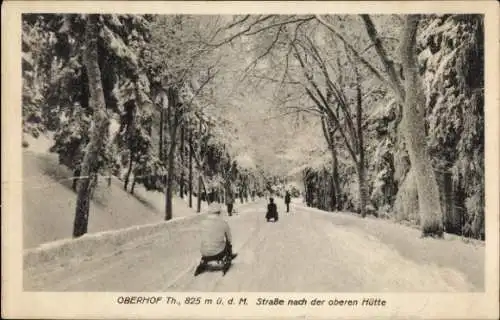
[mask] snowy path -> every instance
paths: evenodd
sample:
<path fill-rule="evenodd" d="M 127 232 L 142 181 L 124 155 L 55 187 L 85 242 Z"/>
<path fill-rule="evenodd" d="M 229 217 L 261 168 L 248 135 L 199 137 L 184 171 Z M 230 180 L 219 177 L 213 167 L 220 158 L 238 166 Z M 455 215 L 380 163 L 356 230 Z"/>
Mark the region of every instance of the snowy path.
<path fill-rule="evenodd" d="M 79 259 L 59 259 L 34 265 L 25 265 L 25 290 L 64 291 L 214 291 L 337 292 L 452 291 L 473 291 L 482 290 L 484 283 L 474 278 L 475 269 L 456 270 L 454 262 L 469 263 L 459 257 L 447 261 L 443 246 L 466 251 L 471 262 L 484 260 L 484 248 L 474 246 L 455 241 L 419 239 L 402 226 L 394 225 L 408 239 L 403 246 L 413 252 L 416 257 L 401 252 L 401 246 L 390 241 L 399 241 L 387 222 L 373 222 L 341 214 L 322 214 L 294 205 L 290 214 L 283 213 L 283 207 L 279 208 L 281 220 L 277 223 L 267 223 L 264 218 L 264 203 L 245 208 L 242 213 L 229 219 L 234 237 L 235 249 L 239 254 L 228 274 L 224 278 L 220 271 L 204 273 L 195 278 L 193 272 L 198 259 L 199 232 L 197 222 L 183 224 L 168 232 L 154 232 L 95 255 Z M 435 247 L 440 256 L 439 261 L 434 261 L 430 247 Z M 365 229 L 362 224 L 371 223 L 371 228 Z M 394 237 L 381 237 L 388 232 Z"/>

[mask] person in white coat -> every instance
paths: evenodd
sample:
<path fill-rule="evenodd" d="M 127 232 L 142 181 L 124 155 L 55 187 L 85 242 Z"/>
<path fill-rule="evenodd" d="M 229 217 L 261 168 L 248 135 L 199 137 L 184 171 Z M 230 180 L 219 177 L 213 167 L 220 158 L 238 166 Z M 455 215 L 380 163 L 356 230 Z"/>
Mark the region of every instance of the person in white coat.
<path fill-rule="evenodd" d="M 200 273 L 204 268 L 208 261 L 215 261 L 222 260 L 227 255 L 234 259 L 238 255 L 232 252 L 232 237 L 229 225 L 221 216 L 222 209 L 220 205 L 216 203 L 212 203 L 208 209 L 207 216 L 201 223 L 201 241 L 200 252 L 202 257 L 201 262 L 197 269 L 196 274 Z"/>

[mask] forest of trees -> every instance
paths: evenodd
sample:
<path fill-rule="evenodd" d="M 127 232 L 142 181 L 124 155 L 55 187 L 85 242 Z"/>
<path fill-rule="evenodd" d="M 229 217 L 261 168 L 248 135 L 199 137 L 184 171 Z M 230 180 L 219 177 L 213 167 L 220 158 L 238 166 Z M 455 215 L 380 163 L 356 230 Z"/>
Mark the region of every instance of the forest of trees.
<path fill-rule="evenodd" d="M 238 198 L 243 202 L 269 191 L 281 194 L 288 180 L 301 179 L 306 205 L 330 211 L 356 211 L 363 217 L 372 214 L 419 225 L 423 236 L 442 236 L 444 231 L 484 240 L 484 60 L 483 17 L 479 15 L 301 15 L 245 15 L 235 16 L 28 14 L 22 18 L 23 126 L 24 133 L 36 136 L 47 131 L 54 132 L 54 144 L 51 150 L 59 155 L 59 161 L 74 172 L 74 190 L 78 193 L 73 235 L 77 237 L 87 232 L 91 194 L 98 183 L 109 183 L 112 176 L 121 179 L 124 188 L 133 194 L 136 184 L 165 194 L 165 220 L 173 218 L 172 197 L 176 193 L 181 197 L 198 197 L 197 211 L 202 200 L 223 202 L 227 197 Z M 265 144 L 258 132 L 243 131 L 250 114 L 263 111 L 268 119 L 288 123 L 292 133 L 277 128 Z M 257 119 L 264 131 L 279 124 Z M 271 101 L 259 110 L 260 101 Z"/>

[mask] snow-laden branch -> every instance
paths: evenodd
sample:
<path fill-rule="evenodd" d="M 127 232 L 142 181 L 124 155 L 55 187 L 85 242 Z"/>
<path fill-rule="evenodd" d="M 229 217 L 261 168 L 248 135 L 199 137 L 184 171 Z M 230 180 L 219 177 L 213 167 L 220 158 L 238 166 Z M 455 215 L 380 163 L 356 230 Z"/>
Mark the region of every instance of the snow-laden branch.
<path fill-rule="evenodd" d="M 277 42 L 282 31 L 282 26 L 280 26 L 280 27 L 276 33 L 274 38 L 272 42 L 262 54 L 260 55 L 245 68 L 245 71 L 247 71 L 251 68 L 256 66 L 260 60 L 267 56 L 271 51 Z"/>
<path fill-rule="evenodd" d="M 366 29 L 368 34 L 385 69 L 385 71 L 389 77 L 389 86 L 393 89 L 394 93 L 400 101 L 403 102 L 405 94 L 404 89 L 400 80 L 394 67 L 394 63 L 390 60 L 387 53 L 384 48 L 380 37 L 374 24 L 369 15 L 363 14 L 361 16 L 365 24 Z"/>
<path fill-rule="evenodd" d="M 310 21 L 314 19 L 314 16 L 309 16 L 297 18 L 292 16 L 292 19 L 277 22 L 257 28 L 260 25 L 267 20 L 272 19 L 279 17 L 278 15 L 267 15 L 263 17 L 258 16 L 257 20 L 249 24 L 247 27 L 233 35 L 217 43 L 205 43 L 206 45 L 214 47 L 219 47 L 225 44 L 231 43 L 231 42 L 239 37 L 246 36 L 252 36 L 274 28 L 281 28 L 286 25 L 304 22 Z M 247 17 L 231 24 L 229 29 L 228 27 L 222 29 L 228 30 L 237 26 L 241 25 L 249 19 Z"/>
<path fill-rule="evenodd" d="M 304 18 L 299 18 L 290 20 L 283 22 L 272 24 L 268 26 L 264 27 L 252 32 L 244 34 L 247 36 L 254 35 L 266 30 L 276 27 L 281 27 L 285 25 L 301 22 L 305 22 L 310 21 L 314 19 L 314 17 L 308 17 Z"/>
<path fill-rule="evenodd" d="M 323 113 L 325 114 L 334 122 L 337 127 L 341 127 L 340 121 L 337 116 L 329 106 L 328 100 L 321 91 L 318 85 L 314 80 L 308 71 L 297 47 L 295 43 L 292 43 L 295 52 L 295 56 L 298 60 L 303 70 L 305 76 L 309 84 L 312 86 L 313 90 L 307 87 L 305 89 L 308 95 Z M 344 131 L 345 130 L 340 130 L 340 133 L 348 150 L 348 151 L 355 162 L 357 161 L 357 157 L 352 145 L 351 144 Z"/>
<path fill-rule="evenodd" d="M 330 31 L 339 39 L 343 42 L 346 47 L 354 54 L 356 58 L 376 76 L 382 83 L 390 85 L 392 84 L 386 79 L 382 75 L 375 67 L 364 58 L 362 56 L 354 46 L 348 41 L 336 30 L 334 26 L 327 22 L 322 18 L 318 15 L 315 15 L 316 20 L 318 21 L 323 25 Z"/>
<path fill-rule="evenodd" d="M 276 16 L 274 15 L 268 15 L 261 18 L 257 18 L 257 20 L 252 23 L 243 30 L 238 32 L 235 34 L 217 43 L 205 43 L 206 45 L 214 47 L 219 47 L 226 44 L 230 43 L 237 38 L 242 36 L 246 34 L 248 32 L 255 26 L 265 21 L 274 17 Z M 246 19 L 244 20 L 239 22 L 238 24 L 240 25 L 245 21 L 246 21 Z M 230 28 L 232 28 L 237 25 L 237 24 L 235 24 Z M 218 33 L 220 32 L 215 32 Z"/>

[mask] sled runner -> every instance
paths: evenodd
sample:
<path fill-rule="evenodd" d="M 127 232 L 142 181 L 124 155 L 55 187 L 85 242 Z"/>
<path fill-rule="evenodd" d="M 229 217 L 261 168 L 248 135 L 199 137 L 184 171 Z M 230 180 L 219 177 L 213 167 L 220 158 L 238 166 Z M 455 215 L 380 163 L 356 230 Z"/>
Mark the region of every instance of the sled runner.
<path fill-rule="evenodd" d="M 232 259 L 236 258 L 237 254 L 232 254 L 232 257 L 228 252 L 224 252 L 222 256 L 202 257 L 200 262 L 195 271 L 194 276 L 196 276 L 205 271 L 210 269 L 213 270 L 214 262 L 216 263 L 214 264 L 220 268 L 215 269 L 222 270 L 224 276 L 230 268 L 232 264 Z"/>
<path fill-rule="evenodd" d="M 277 222 L 278 220 L 278 214 L 266 214 L 266 218 L 267 222 L 270 222 L 272 220 L 273 222 Z"/>

